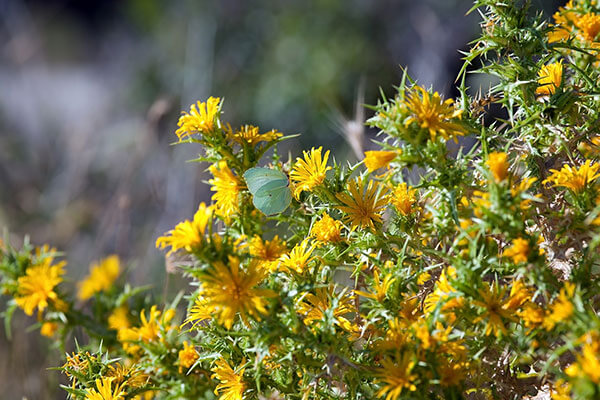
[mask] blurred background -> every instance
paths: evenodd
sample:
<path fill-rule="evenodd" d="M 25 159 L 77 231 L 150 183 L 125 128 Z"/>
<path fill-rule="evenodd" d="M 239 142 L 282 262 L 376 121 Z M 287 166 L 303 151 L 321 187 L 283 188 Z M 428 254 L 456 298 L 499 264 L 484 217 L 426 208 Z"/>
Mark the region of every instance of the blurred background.
<path fill-rule="evenodd" d="M 35 244 L 48 243 L 67 253 L 69 276 L 78 281 L 87 273 L 89 263 L 114 252 L 128 262 L 130 280 L 138 284 L 152 283 L 159 290 L 175 291 L 184 284 L 173 278 L 166 289 L 164 253 L 154 248 L 155 239 L 180 221 L 192 216 L 199 202 L 211 199 L 204 165 L 185 162 L 197 156 L 199 149 L 193 145 L 172 146 L 178 115 L 192 103 L 212 95 L 225 98 L 223 119 L 235 126 L 247 123 L 302 136 L 286 143 L 281 154 L 300 155 L 300 149 L 323 145 L 339 160 L 357 160 L 343 134 L 354 131 L 371 113 L 357 110 L 357 103 L 376 104 L 380 89 L 391 97 L 405 67 L 422 85 L 431 86 L 448 97 L 456 94 L 452 84 L 462 64 L 458 50 L 466 50 L 479 31 L 477 12 L 465 17 L 472 0 L 219 0 L 101 0 L 0 0 L 0 227 L 9 231 L 16 244 L 27 234 Z M 59 361 L 46 359 L 46 342 L 35 333 L 15 337 L 10 344 L 0 331 L 0 399 L 44 399 L 65 398 L 65 393 L 55 388 L 59 374 L 45 370 Z M 535 6 L 550 15 L 563 1 L 533 0 Z M 17 317 L 13 331 L 20 332 L 33 321 Z"/>

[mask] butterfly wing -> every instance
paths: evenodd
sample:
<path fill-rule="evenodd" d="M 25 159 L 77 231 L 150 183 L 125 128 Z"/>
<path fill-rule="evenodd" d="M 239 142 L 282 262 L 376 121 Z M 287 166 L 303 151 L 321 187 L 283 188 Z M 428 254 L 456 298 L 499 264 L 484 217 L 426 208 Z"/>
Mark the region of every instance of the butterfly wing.
<path fill-rule="evenodd" d="M 281 213 L 287 209 L 291 202 L 291 193 L 287 179 L 276 179 L 262 186 L 253 196 L 253 203 L 257 209 L 258 209 L 266 215 L 269 216 Z"/>
<path fill-rule="evenodd" d="M 285 174 L 280 171 L 274 169 L 258 167 L 247 169 L 247 171 L 243 175 L 249 190 L 254 196 L 260 188 L 269 183 L 274 181 L 281 180 L 285 180 L 287 186 L 287 178 Z"/>

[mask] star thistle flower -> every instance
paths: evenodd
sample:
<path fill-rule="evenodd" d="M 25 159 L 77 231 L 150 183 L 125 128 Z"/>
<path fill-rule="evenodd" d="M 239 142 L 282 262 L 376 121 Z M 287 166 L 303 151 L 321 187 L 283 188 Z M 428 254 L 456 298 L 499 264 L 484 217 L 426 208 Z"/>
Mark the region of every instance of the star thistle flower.
<path fill-rule="evenodd" d="M 325 180 L 327 171 L 331 169 L 327 164 L 328 158 L 330 151 L 326 151 L 324 156 L 322 156 L 322 147 L 316 148 L 318 149 L 312 148 L 310 152 L 303 151 L 304 159 L 298 157 L 289 176 L 295 185 L 294 196 L 297 198 L 302 191 L 310 191 L 320 184 Z"/>
<path fill-rule="evenodd" d="M 326 213 L 324 213 L 320 220 L 314 223 L 310 231 L 310 235 L 315 238 L 318 243 L 333 243 L 341 241 L 341 235 L 342 223 L 332 218 Z"/>
<path fill-rule="evenodd" d="M 399 153 L 395 151 L 366 151 L 365 156 L 364 163 L 370 173 L 378 169 L 388 166 L 389 164 Z"/>
<path fill-rule="evenodd" d="M 314 259 L 311 255 L 313 250 L 314 250 L 314 246 L 308 247 L 308 238 L 299 243 L 289 253 L 282 256 L 280 260 L 281 261 L 280 268 L 284 271 L 293 271 L 301 275 L 307 268 L 309 263 Z"/>
<path fill-rule="evenodd" d="M 575 309 L 571 299 L 573 298 L 575 290 L 575 285 L 570 282 L 566 282 L 563 288 L 560 290 L 559 295 L 552 303 L 548 312 L 543 322 L 543 327 L 548 331 L 552 331 L 557 323 L 566 322 L 572 315 Z"/>
<path fill-rule="evenodd" d="M 103 377 L 96 380 L 96 389 L 87 389 L 85 400 L 125 400 L 126 392 L 122 390 L 122 385 L 116 385 L 114 389 L 112 389 L 113 377 Z"/>
<path fill-rule="evenodd" d="M 548 33 L 548 39 L 550 43 L 560 42 L 569 39 L 571 30 L 572 30 L 571 24 L 575 21 L 579 14 L 573 11 L 574 7 L 573 0 L 571 0 L 563 7 L 559 7 L 559 10 L 552 16 L 555 22 L 554 29 Z"/>
<path fill-rule="evenodd" d="M 52 322 L 44 322 L 41 327 L 40 330 L 40 334 L 45 337 L 52 338 L 59 327 L 58 323 Z"/>
<path fill-rule="evenodd" d="M 575 24 L 579 30 L 582 38 L 586 41 L 590 43 L 594 43 L 598 37 L 598 35 L 600 32 L 600 15 L 595 13 L 588 13 L 580 17 L 575 20 Z"/>
<path fill-rule="evenodd" d="M 17 292 L 15 299 L 18 306 L 23 309 L 27 315 L 32 315 L 35 308 L 40 312 L 44 311 L 48 306 L 50 301 L 58 301 L 58 295 L 54 290 L 57 285 L 62 282 L 63 269 L 67 262 L 62 261 L 52 266 L 53 257 L 45 257 L 39 264 L 27 268 L 26 275 L 18 278 L 17 283 Z"/>
<path fill-rule="evenodd" d="M 461 125 L 451 120 L 461 117 L 462 111 L 455 108 L 453 99 L 442 100 L 438 92 L 431 94 L 423 88 L 419 86 L 414 86 L 408 96 L 405 105 L 412 115 L 405 121 L 405 126 L 407 127 L 414 122 L 421 128 L 428 129 L 432 141 L 435 141 L 439 135 L 446 140 L 451 138 L 457 141 L 457 136 L 463 136 L 465 132 Z"/>
<path fill-rule="evenodd" d="M 234 132 L 230 127 L 227 130 L 227 135 L 229 139 L 241 145 L 246 144 L 253 148 L 256 145 L 261 142 L 270 142 L 279 138 L 283 136 L 282 133 L 275 130 L 272 130 L 261 135 L 258 127 L 251 125 L 244 125 Z"/>
<path fill-rule="evenodd" d="M 199 356 L 194 346 L 189 344 L 186 340 L 183 344 L 183 349 L 178 352 L 178 357 L 180 370 L 184 369 L 188 369 L 198 360 Z"/>
<path fill-rule="evenodd" d="M 550 95 L 554 94 L 557 88 L 561 86 L 563 71 L 562 59 L 561 61 L 543 66 L 538 73 L 538 87 L 536 90 L 536 94 L 541 95 Z"/>
<path fill-rule="evenodd" d="M 497 337 L 499 337 L 500 333 L 507 334 L 507 330 L 504 324 L 505 319 L 506 321 L 514 320 L 513 312 L 507 306 L 507 302 L 504 300 L 506 288 L 500 288 L 496 285 L 492 285 L 486 284 L 485 287 L 478 292 L 482 299 L 481 301 L 473 301 L 473 304 L 483 308 L 484 310 L 483 314 L 476 318 L 473 322 L 477 323 L 483 320 L 487 320 L 487 324 L 485 330 L 485 335 L 493 334 Z"/>
<path fill-rule="evenodd" d="M 175 328 L 169 324 L 175 315 L 175 310 L 171 309 L 164 310 L 164 313 L 157 309 L 157 305 L 153 305 L 146 316 L 146 310 L 142 310 L 140 317 L 141 324 L 139 327 L 125 328 L 118 331 L 118 340 L 123 343 L 125 350 L 131 353 L 135 353 L 137 349 L 136 345 L 130 342 L 141 341 L 148 343 L 161 339 L 163 332 L 167 332 Z"/>
<path fill-rule="evenodd" d="M 498 183 L 504 181 L 508 175 L 508 164 L 507 160 L 508 156 L 505 152 L 491 152 L 486 163 L 486 164 L 490 170 L 494 179 Z"/>
<path fill-rule="evenodd" d="M 343 205 L 337 207 L 346 214 L 343 219 L 355 228 L 360 227 L 365 228 L 369 228 L 374 231 L 375 229 L 374 223 L 382 223 L 382 217 L 381 215 L 388 202 L 388 193 L 373 181 L 369 181 L 365 188 L 366 179 L 356 179 L 348 183 L 347 188 L 349 193 L 343 192 L 337 194 L 336 197 L 340 200 Z"/>
<path fill-rule="evenodd" d="M 372 286 L 374 290 L 370 292 L 355 290 L 355 293 L 361 296 L 373 299 L 381 303 L 384 301 L 388 291 L 391 286 L 396 280 L 391 274 L 386 274 L 383 279 L 383 283 L 380 279 L 378 269 L 373 270 L 373 282 Z"/>
<path fill-rule="evenodd" d="M 279 258 L 287 251 L 286 243 L 279 238 L 276 234 L 271 241 L 262 239 L 262 238 L 256 235 L 249 241 L 249 254 L 258 259 L 258 264 L 260 267 L 270 271 L 275 269 L 278 263 Z"/>
<path fill-rule="evenodd" d="M 600 383 L 600 343 L 597 332 L 592 331 L 585 334 L 580 340 L 584 342 L 580 354 L 576 354 L 577 361 L 565 369 L 565 373 L 572 378 L 587 378 L 595 384 Z"/>
<path fill-rule="evenodd" d="M 518 238 L 513 240 L 510 247 L 504 251 L 503 256 L 512 258 L 514 263 L 517 264 L 524 262 L 527 262 L 530 251 L 529 241 L 522 238 Z"/>
<path fill-rule="evenodd" d="M 558 187 L 560 186 L 568 188 L 577 193 L 581 192 L 586 186 L 596 180 L 600 175 L 598 171 L 600 167 L 599 163 L 592 165 L 591 160 L 587 160 L 580 168 L 574 168 L 566 164 L 560 170 L 550 169 L 551 175 L 542 183 L 546 184 L 550 183 L 554 187 Z"/>
<path fill-rule="evenodd" d="M 79 284 L 78 298 L 83 301 L 87 300 L 97 293 L 108 290 L 113 284 L 119 275 L 120 271 L 120 262 L 119 257 L 115 255 L 111 255 L 97 263 L 92 263 L 90 270 L 90 274 L 82 281 Z"/>
<path fill-rule="evenodd" d="M 401 395 L 403 390 L 415 391 L 416 389 L 414 382 L 419 376 L 411 373 L 415 365 L 415 361 L 413 361 L 411 353 L 405 353 L 402 357 L 396 355 L 397 362 L 391 358 L 384 358 L 381 362 L 381 367 L 377 372 L 378 380 L 383 386 L 378 391 L 376 396 L 380 398 L 385 396 L 385 400 L 397 400 Z"/>
<path fill-rule="evenodd" d="M 239 315 L 244 323 L 249 326 L 248 315 L 260 321 L 261 315 L 267 314 L 267 298 L 274 297 L 276 293 L 267 289 L 258 289 L 254 287 L 261 283 L 264 277 L 264 273 L 250 265 L 246 271 L 242 270 L 238 258 L 229 255 L 229 266 L 219 261 L 213 264 L 213 270 L 200 278 L 202 285 L 199 296 L 202 300 L 205 313 L 211 313 L 218 323 L 230 329 L 234 323 L 236 315 Z M 195 323 L 196 321 L 188 317 L 188 322 Z"/>
<path fill-rule="evenodd" d="M 205 102 L 198 101 L 197 104 L 192 104 L 189 112 L 182 112 L 183 115 L 179 118 L 178 125 L 179 128 L 175 132 L 181 142 L 187 136 L 198 133 L 206 135 L 210 135 L 214 133 L 214 130 L 219 124 L 218 118 L 220 113 L 221 103 L 221 98 L 209 97 L 209 99 Z"/>
<path fill-rule="evenodd" d="M 408 216 L 414 211 L 413 207 L 417 200 L 415 194 L 417 193 L 417 189 L 409 188 L 406 183 L 401 183 L 392 190 L 391 196 L 391 201 L 394 206 L 399 213 L 404 216 Z"/>
<path fill-rule="evenodd" d="M 329 287 L 316 289 L 315 294 L 311 293 L 306 294 L 297 304 L 297 310 L 304 318 L 304 324 L 310 327 L 317 326 L 323 321 L 327 312 L 332 306 L 331 298 L 337 297 L 334 292 L 334 286 L 330 285 Z M 337 305 L 333 311 L 334 324 L 344 328 L 352 324 L 343 316 L 355 311 L 354 304 L 354 296 L 348 293 L 343 293 L 338 299 Z"/>
<path fill-rule="evenodd" d="M 156 247 L 162 249 L 169 247 L 172 249 L 166 254 L 168 255 L 178 250 L 183 249 L 190 254 L 203 243 L 207 227 L 210 223 L 213 211 L 213 206 L 206 207 L 205 203 L 201 203 L 194 216 L 192 221 L 186 220 L 176 225 L 174 229 L 168 232 L 163 236 L 159 237 L 156 241 Z"/>
<path fill-rule="evenodd" d="M 220 395 L 219 400 L 242 400 L 244 391 L 246 390 L 246 386 L 243 380 L 243 375 L 246 368 L 240 368 L 237 372 L 232 369 L 227 362 L 227 361 L 222 358 L 215 361 L 216 366 L 211 369 L 214 373 L 211 378 L 215 378 L 220 382 L 217 386 L 214 392 L 216 395 Z M 241 362 L 244 364 L 245 360 Z"/>
<path fill-rule="evenodd" d="M 227 223 L 233 215 L 239 211 L 239 194 L 243 187 L 240 179 L 233 174 L 225 161 L 221 161 L 209 167 L 210 172 L 214 175 L 214 179 L 208 180 L 211 185 L 211 190 L 215 192 L 212 197 L 214 204 L 216 214 L 224 218 Z"/>
<path fill-rule="evenodd" d="M 122 306 L 115 308 L 108 318 L 108 328 L 119 331 L 119 330 L 128 328 L 132 325 L 129 320 L 129 311 L 126 305 L 122 305 Z"/>

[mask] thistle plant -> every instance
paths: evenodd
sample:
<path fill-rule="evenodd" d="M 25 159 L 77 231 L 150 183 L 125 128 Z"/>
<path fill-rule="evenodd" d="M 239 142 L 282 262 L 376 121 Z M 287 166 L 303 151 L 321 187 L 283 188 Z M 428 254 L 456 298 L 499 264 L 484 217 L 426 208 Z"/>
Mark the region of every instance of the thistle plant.
<path fill-rule="evenodd" d="M 112 255 L 92 266 L 89 277 L 74 288 L 65 283 L 61 255 L 47 246 L 14 248 L 6 241 L 1 246 L 2 293 L 10 298 L 5 315 L 8 322 L 16 308 L 36 317 L 41 333 L 60 343 L 72 341 L 74 329 L 83 328 L 87 335 L 60 368 L 70 384 L 64 386 L 69 398 L 95 400 L 158 399 L 522 399 L 526 398 L 589 399 L 600 398 L 600 321 L 598 317 L 600 258 L 600 144 L 599 123 L 600 7 L 592 0 L 570 1 L 548 21 L 528 7 L 528 2 L 477 0 L 474 7 L 482 15 L 482 34 L 464 55 L 465 64 L 457 80 L 460 97 L 451 100 L 413 81 L 406 71 L 393 98 L 380 98 L 367 125 L 379 129 L 378 150 L 366 152 L 364 160 L 354 165 L 339 163 L 329 149 L 313 148 L 287 161 L 276 152 L 278 143 L 289 138 L 276 130 L 264 131 L 250 124 L 234 129 L 226 121 L 223 100 L 212 97 L 182 113 L 176 134 L 179 145 L 195 146 L 213 177 L 208 182 L 213 193 L 210 204 L 201 203 L 195 214 L 155 240 L 158 248 L 176 256 L 179 272 L 189 278 L 194 290 L 170 302 L 151 299 L 143 290 L 123 283 L 119 259 Z M 257 167 L 273 170 L 288 180 L 293 199 L 286 211 L 268 216 L 253 206 L 253 195 L 268 199 L 269 179 L 259 175 L 261 189 L 250 192 L 246 172 Z M 497 77 L 489 92 L 472 95 L 466 84 L 469 72 Z M 505 114 L 500 117 L 489 112 L 493 104 Z"/>

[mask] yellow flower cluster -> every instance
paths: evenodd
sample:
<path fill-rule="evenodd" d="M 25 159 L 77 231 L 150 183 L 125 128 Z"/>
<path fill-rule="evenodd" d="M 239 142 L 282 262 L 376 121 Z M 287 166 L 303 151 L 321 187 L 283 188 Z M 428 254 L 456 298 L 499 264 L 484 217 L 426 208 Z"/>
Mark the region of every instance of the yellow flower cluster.
<path fill-rule="evenodd" d="M 97 293 L 110 289 L 115 281 L 118 277 L 120 272 L 120 262 L 119 257 L 115 255 L 111 255 L 102 260 L 98 263 L 93 263 L 90 268 L 90 275 L 83 280 L 79 284 L 78 298 L 83 301 L 87 300 Z"/>

